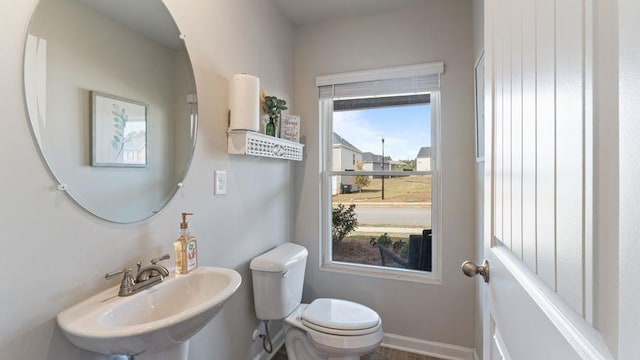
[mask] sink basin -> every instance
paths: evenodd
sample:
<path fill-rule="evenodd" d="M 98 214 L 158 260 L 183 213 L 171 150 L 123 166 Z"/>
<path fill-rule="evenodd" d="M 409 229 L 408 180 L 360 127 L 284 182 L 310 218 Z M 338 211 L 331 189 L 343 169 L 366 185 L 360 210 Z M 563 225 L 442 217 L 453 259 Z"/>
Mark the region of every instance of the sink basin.
<path fill-rule="evenodd" d="M 166 358 L 179 359 L 186 355 L 188 348 L 188 340 L 214 317 L 228 298 L 239 288 L 241 277 L 235 270 L 212 267 L 201 267 L 185 275 L 172 274 L 159 284 L 128 297 L 117 297 L 118 285 L 93 296 L 61 312 L 57 319 L 59 325 L 70 342 L 80 348 L 98 353 L 114 355 L 138 355 L 165 354 Z"/>

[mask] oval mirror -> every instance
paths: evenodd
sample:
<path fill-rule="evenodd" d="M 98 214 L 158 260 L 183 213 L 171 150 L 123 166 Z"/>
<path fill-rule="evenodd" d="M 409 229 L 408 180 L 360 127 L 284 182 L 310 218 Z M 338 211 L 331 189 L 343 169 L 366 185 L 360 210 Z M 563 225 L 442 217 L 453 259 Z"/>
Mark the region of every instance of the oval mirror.
<path fill-rule="evenodd" d="M 66 191 L 79 205 L 94 215 L 113 222 L 130 223 L 146 219 L 161 210 L 171 199 L 180 187 L 191 161 L 196 138 L 197 108 L 195 80 L 189 57 L 176 24 L 161 0 L 41 0 L 32 17 L 26 41 L 24 69 L 25 97 L 34 139 L 59 188 Z"/>

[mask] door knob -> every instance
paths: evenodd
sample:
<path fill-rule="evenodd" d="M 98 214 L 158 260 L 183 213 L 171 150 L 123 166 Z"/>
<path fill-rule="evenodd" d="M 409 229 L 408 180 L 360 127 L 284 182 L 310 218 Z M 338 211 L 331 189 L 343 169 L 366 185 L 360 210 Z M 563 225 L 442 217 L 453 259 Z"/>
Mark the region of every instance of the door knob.
<path fill-rule="evenodd" d="M 479 274 L 483 277 L 484 281 L 487 283 L 489 282 L 489 278 L 490 270 L 489 261 L 485 260 L 482 265 L 478 265 L 470 261 L 465 261 L 461 267 L 464 274 L 469 277 L 473 277 Z"/>

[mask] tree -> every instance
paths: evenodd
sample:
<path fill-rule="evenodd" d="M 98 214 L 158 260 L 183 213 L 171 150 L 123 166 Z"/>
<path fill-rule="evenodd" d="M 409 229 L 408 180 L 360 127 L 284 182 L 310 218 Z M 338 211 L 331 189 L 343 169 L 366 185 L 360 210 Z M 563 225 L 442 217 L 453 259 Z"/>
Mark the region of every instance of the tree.
<path fill-rule="evenodd" d="M 413 160 L 402 160 L 403 164 L 403 169 L 406 170 L 411 170 L 415 171 L 416 169 L 416 164 L 417 160 L 415 159 L 411 159 Z"/>
<path fill-rule="evenodd" d="M 370 185 L 370 180 L 369 176 L 365 176 L 359 175 L 361 176 L 355 176 L 354 183 L 359 189 L 360 192 L 362 192 L 362 188 L 366 187 Z M 356 169 L 361 171 L 363 167 L 364 163 L 365 162 L 359 161 L 356 164 Z"/>
<path fill-rule="evenodd" d="M 351 203 L 347 209 L 343 204 L 339 203 L 336 207 L 332 209 L 332 241 L 334 245 L 339 245 L 342 240 L 350 233 L 355 230 L 358 226 L 357 216 L 355 212 L 356 205 Z"/>

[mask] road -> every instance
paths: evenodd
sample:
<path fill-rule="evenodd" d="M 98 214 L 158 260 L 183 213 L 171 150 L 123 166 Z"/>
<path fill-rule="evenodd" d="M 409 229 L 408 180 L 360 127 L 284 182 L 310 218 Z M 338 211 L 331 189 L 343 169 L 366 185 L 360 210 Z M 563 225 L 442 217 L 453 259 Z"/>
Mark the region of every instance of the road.
<path fill-rule="evenodd" d="M 358 204 L 355 210 L 357 215 L 358 223 L 362 225 L 376 226 L 379 225 L 405 226 L 410 227 L 430 227 L 431 223 L 431 208 L 421 207 L 368 207 L 363 204 Z"/>

